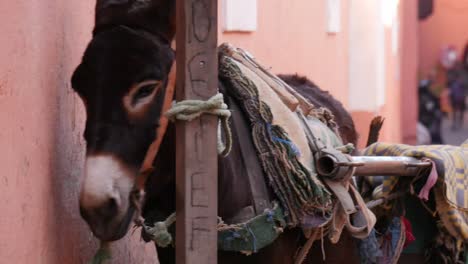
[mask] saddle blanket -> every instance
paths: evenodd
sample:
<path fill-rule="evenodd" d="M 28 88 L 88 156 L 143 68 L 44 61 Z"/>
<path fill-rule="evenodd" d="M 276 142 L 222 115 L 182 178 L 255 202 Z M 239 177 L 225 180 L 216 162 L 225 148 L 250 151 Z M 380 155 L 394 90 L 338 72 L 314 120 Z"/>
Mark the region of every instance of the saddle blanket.
<path fill-rule="evenodd" d="M 464 241 L 468 241 L 468 146 L 467 142 L 460 146 L 441 145 L 413 146 L 398 144 L 376 143 L 370 146 L 364 151 L 364 155 L 371 156 L 406 156 L 418 158 L 427 158 L 433 161 L 436 167 L 438 178 L 433 190 L 435 195 L 436 209 L 444 225 L 452 236 Z M 399 177 L 390 176 L 384 178 L 382 185 L 381 194 L 384 198 L 394 191 L 396 186 L 400 179 Z"/>
<path fill-rule="evenodd" d="M 349 151 L 349 146 L 345 147 L 335 127 L 325 117 L 327 109 L 322 109 L 313 105 L 295 90 L 263 67 L 248 53 L 229 44 L 222 44 L 219 49 L 219 76 L 227 91 L 240 105 L 250 122 L 250 128 L 253 141 L 266 178 L 285 213 L 286 221 L 289 227 L 299 226 L 304 228 L 307 238 L 311 229 L 333 226 L 330 231 L 332 241 L 337 242 L 342 231 L 345 226 L 353 236 L 360 238 L 367 236 L 375 223 L 375 218 L 372 213 L 364 204 L 358 192 L 353 189 L 348 182 L 336 182 L 322 181 L 315 168 L 315 156 L 317 151 L 311 147 L 313 138 L 329 149 L 337 148 Z M 360 205 L 361 210 L 356 210 L 355 201 Z M 360 227 L 352 226 L 354 221 L 359 223 Z M 342 208 L 347 205 L 346 209 Z"/>

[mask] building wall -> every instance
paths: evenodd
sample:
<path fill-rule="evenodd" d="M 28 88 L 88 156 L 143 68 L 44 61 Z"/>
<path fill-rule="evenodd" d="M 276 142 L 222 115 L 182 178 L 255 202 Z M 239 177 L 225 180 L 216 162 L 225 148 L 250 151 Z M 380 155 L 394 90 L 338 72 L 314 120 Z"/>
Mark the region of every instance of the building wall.
<path fill-rule="evenodd" d="M 419 38 L 420 74 L 424 76 L 426 75 L 437 65 L 442 47 L 449 45 L 455 45 L 461 54 L 462 54 L 464 46 L 468 41 L 468 14 L 468 1 L 450 0 L 434 0 L 434 13 L 427 19 L 419 23 Z"/>
<path fill-rule="evenodd" d="M 341 19 L 342 23 L 341 32 L 334 34 L 328 34 L 326 30 L 327 14 L 326 1 L 292 0 L 288 1 L 280 0 L 257 0 L 258 20 L 257 30 L 249 33 L 235 32 L 222 32 L 222 26 L 219 27 L 219 42 L 229 42 L 250 52 L 264 65 L 271 68 L 274 73 L 296 73 L 307 76 L 318 85 L 328 90 L 347 106 L 348 103 L 348 92 L 347 88 L 348 80 L 348 29 L 346 25 L 348 18 L 348 0 L 341 0 Z M 219 1 L 220 17 L 222 18 L 223 1 Z"/>
<path fill-rule="evenodd" d="M 3 170 L 0 174 L 0 199 L 2 212 L 0 216 L 0 262 L 23 263 L 88 263 L 98 244 L 79 215 L 78 204 L 78 197 L 84 153 L 82 135 L 84 116 L 82 104 L 70 89 L 70 76 L 91 36 L 94 0 L 72 1 L 50 0 L 18 0 L 16 1 L 0 1 L 0 22 L 1 41 L 0 46 L 0 122 L 3 126 L 0 130 L 0 166 Z M 152 245 L 143 246 L 139 241 L 138 231 L 133 238 L 126 239 L 114 245 L 114 263 L 155 263 L 155 251 Z"/>
<path fill-rule="evenodd" d="M 329 91 L 349 109 L 355 120 L 360 137 L 360 147 L 366 140 L 370 121 L 376 114 L 384 115 L 386 119 L 382 139 L 386 141 L 401 142 L 406 134 L 415 134 L 415 128 L 402 125 L 402 109 L 403 87 L 409 86 L 410 76 L 416 72 L 416 68 L 407 68 L 405 73 L 401 73 L 402 65 L 410 63 L 416 58 L 400 60 L 401 54 L 409 48 L 401 39 L 412 41 L 416 39 L 408 39 L 407 31 L 398 30 L 393 32 L 395 26 L 401 29 L 403 16 L 403 6 L 411 5 L 414 11 L 417 0 L 400 1 L 397 23 L 385 27 L 380 37 L 382 45 L 371 42 L 361 41 L 362 45 L 358 46 L 354 51 L 350 50 L 352 25 L 358 25 L 358 30 L 368 37 L 377 41 L 377 36 L 368 35 L 380 20 L 379 10 L 364 10 L 381 5 L 362 0 L 341 0 L 341 31 L 335 34 L 327 34 L 327 1 L 294 0 L 290 1 L 274 0 L 257 0 L 258 22 L 256 32 L 224 32 L 220 26 L 219 42 L 230 42 L 249 51 L 264 65 L 270 67 L 274 73 L 296 73 L 307 76 L 322 88 Z M 375 76 L 365 75 L 373 73 L 375 62 L 356 70 L 363 73 L 362 85 L 356 90 L 350 89 L 353 66 L 350 64 L 351 52 L 359 52 L 362 59 L 371 61 L 382 60 L 384 65 L 381 78 L 382 88 L 377 88 Z M 379 58 L 370 53 L 368 49 L 378 49 Z M 416 121 L 415 116 L 409 116 L 405 122 L 411 121 L 414 125 Z M 220 18 L 223 14 L 223 1 L 220 1 Z M 405 22 L 414 27 L 416 19 Z M 378 2 L 385 6 L 390 0 L 382 0 Z M 361 105 L 373 105 L 372 109 L 367 108 L 363 109 Z M 352 2 L 358 12 L 352 13 Z M 412 18 L 416 17 L 417 13 L 412 13 Z M 397 41 L 396 50 L 393 43 Z"/>
<path fill-rule="evenodd" d="M 356 90 L 355 94 L 365 94 L 365 100 L 373 100 L 369 95 L 376 97 L 377 109 L 367 109 L 352 111 L 353 117 L 361 136 L 359 144 L 362 148 L 368 132 L 369 123 L 375 115 L 382 115 L 385 119 L 384 125 L 379 141 L 413 144 L 416 142 L 417 104 L 417 83 L 418 39 L 417 0 L 407 0 L 401 1 L 393 0 L 397 8 L 396 13 L 393 19 L 385 13 L 391 6 L 382 6 L 381 15 L 384 21 L 383 40 L 380 44 L 384 47 L 382 51 L 384 64 L 384 86 L 382 95 L 374 94 L 374 89 L 383 89 L 377 85 L 375 87 L 362 85 L 361 92 Z M 368 34 L 375 25 L 369 25 L 369 22 L 361 25 L 363 31 Z M 367 19 L 361 12 L 350 19 Z M 372 42 L 362 42 L 363 50 L 372 50 L 365 45 L 372 45 Z M 357 2 L 360 6 L 368 4 L 366 0 L 351 0 Z M 355 104 L 359 105 L 361 99 L 357 96 Z M 390 4 L 391 1 L 384 0 L 383 4 Z M 372 56 L 369 54 L 363 52 L 361 56 Z M 366 69 L 359 69 L 364 73 L 370 71 Z M 379 104 L 380 99 L 383 104 Z"/>
<path fill-rule="evenodd" d="M 350 80 L 349 85 L 350 102 L 349 106 L 358 129 L 360 133 L 360 142 L 359 146 L 362 147 L 367 137 L 369 125 L 373 117 L 378 114 L 386 116 L 386 123 L 380 138 L 383 140 L 387 140 L 388 135 L 398 136 L 386 132 L 394 126 L 387 126 L 392 119 L 392 112 L 388 100 L 394 97 L 388 97 L 387 92 L 394 90 L 394 76 L 392 75 L 394 54 L 390 54 L 389 50 L 393 49 L 392 44 L 392 37 L 390 33 L 390 25 L 384 25 L 383 8 L 385 1 L 351 0 L 350 16 L 349 21 L 350 32 L 349 41 L 350 58 L 349 69 L 350 69 L 349 76 Z M 390 14 L 390 9 L 387 9 L 389 20 L 391 24 L 395 15 Z M 396 12 L 394 5 L 393 12 Z"/>
<path fill-rule="evenodd" d="M 416 144 L 416 125 L 418 118 L 418 97 L 417 93 L 418 81 L 418 71 L 419 51 L 418 47 L 419 39 L 419 23 L 417 15 L 418 11 L 418 1 L 414 0 L 405 0 L 400 2 L 401 22 L 401 37 L 400 41 L 401 47 L 401 54 L 400 58 L 401 62 L 401 111 L 400 116 L 401 124 L 402 142 L 409 144 Z"/>

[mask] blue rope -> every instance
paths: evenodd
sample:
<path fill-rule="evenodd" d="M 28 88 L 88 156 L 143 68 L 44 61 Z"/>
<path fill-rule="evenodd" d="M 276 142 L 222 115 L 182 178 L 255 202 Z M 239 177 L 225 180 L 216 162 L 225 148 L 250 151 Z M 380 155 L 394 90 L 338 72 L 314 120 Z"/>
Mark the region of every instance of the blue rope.
<path fill-rule="evenodd" d="M 395 252 L 396 248 L 397 248 L 401 233 L 401 221 L 399 217 L 394 217 L 392 220 L 392 224 L 390 225 L 389 230 L 391 234 L 391 238 L 392 252 Z"/>
<path fill-rule="evenodd" d="M 301 155 L 300 151 L 298 148 L 292 141 L 273 136 L 271 132 L 272 126 L 271 124 L 267 124 L 267 126 L 268 132 L 273 141 L 282 143 L 288 145 L 291 150 L 295 156 L 300 157 Z"/>
<path fill-rule="evenodd" d="M 253 242 L 253 252 L 256 253 L 257 253 L 257 246 L 256 237 L 255 235 L 249 226 L 245 225 L 244 225 L 248 232 L 251 234 Z"/>

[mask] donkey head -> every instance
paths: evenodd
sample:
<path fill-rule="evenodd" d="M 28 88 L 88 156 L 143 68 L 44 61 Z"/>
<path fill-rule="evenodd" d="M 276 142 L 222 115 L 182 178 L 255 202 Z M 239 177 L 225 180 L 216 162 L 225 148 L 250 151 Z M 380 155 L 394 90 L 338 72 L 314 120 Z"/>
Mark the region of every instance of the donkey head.
<path fill-rule="evenodd" d="M 157 137 L 156 130 L 161 111 L 168 76 L 174 57 L 170 44 L 175 32 L 171 19 L 174 6 L 171 0 L 98 0 L 96 8 L 96 25 L 92 39 L 85 52 L 81 63 L 74 72 L 72 79 L 72 86 L 84 103 L 87 115 L 84 137 L 86 142 L 86 160 L 80 198 L 80 212 L 96 236 L 102 240 L 107 241 L 121 239 L 126 233 L 134 213 L 133 205 L 128 200 L 139 168 L 152 141 Z"/>

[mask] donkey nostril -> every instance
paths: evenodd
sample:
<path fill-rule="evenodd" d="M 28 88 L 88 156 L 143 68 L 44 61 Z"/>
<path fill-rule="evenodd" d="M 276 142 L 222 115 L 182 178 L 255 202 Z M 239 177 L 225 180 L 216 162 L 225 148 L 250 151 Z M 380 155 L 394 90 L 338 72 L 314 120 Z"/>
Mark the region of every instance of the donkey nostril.
<path fill-rule="evenodd" d="M 111 217 L 116 215 L 118 211 L 118 206 L 117 199 L 113 198 L 110 198 L 105 206 L 105 208 L 104 212 L 107 216 L 111 216 Z"/>
<path fill-rule="evenodd" d="M 118 214 L 118 203 L 117 199 L 113 198 L 109 198 L 106 202 L 104 202 L 101 206 L 94 209 L 93 212 L 94 217 L 100 218 L 105 221 L 109 221 L 110 220 Z"/>

